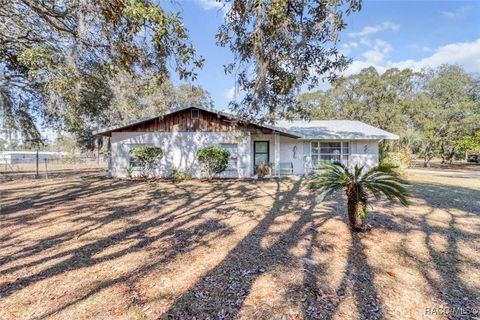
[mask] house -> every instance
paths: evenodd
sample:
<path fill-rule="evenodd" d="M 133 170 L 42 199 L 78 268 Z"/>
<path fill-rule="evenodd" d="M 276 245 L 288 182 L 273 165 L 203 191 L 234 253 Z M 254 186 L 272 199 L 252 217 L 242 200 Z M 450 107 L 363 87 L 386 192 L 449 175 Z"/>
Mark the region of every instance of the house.
<path fill-rule="evenodd" d="M 109 162 L 109 174 L 114 177 L 124 177 L 131 162 L 129 150 L 142 145 L 160 146 L 165 153 L 154 172 L 157 177 L 168 177 L 173 169 L 188 170 L 196 177 L 203 176 L 195 153 L 200 149 L 212 145 L 218 145 L 230 151 L 229 167 L 219 176 L 229 178 L 247 178 L 255 176 L 255 165 L 262 163 L 272 163 L 272 176 L 291 175 L 306 175 L 314 170 L 319 160 L 340 161 L 349 165 L 357 164 L 371 167 L 379 163 L 378 143 L 385 139 L 399 140 L 398 136 L 358 121 L 333 120 L 329 121 L 279 121 L 275 126 L 250 122 L 238 122 L 234 116 L 225 113 L 202 108 L 189 107 L 175 110 L 164 115 L 141 120 L 127 125 L 110 128 L 94 133 L 98 135 L 111 137 L 111 158 Z"/>

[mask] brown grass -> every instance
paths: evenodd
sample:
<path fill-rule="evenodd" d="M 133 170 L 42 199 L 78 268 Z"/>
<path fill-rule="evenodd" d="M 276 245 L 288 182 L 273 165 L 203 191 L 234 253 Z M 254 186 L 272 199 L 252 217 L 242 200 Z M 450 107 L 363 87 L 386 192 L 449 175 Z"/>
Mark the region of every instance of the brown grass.
<path fill-rule="evenodd" d="M 340 194 L 318 205 L 303 182 L 290 180 L 253 182 L 247 181 L 187 182 L 183 183 L 123 181 L 91 177 L 71 179 L 28 180 L 1 182 L 0 275 L 0 319 L 193 319 L 303 319 L 448 319 L 447 314 L 433 315 L 434 308 L 455 307 L 464 313 L 449 317 L 471 319 L 470 309 L 478 308 L 480 287 L 480 184 L 478 179 L 433 177 L 426 175 L 412 175 L 413 206 L 406 208 L 379 203 L 370 209 L 369 222 L 373 229 L 368 233 L 351 234 L 346 223 L 344 197 Z"/>

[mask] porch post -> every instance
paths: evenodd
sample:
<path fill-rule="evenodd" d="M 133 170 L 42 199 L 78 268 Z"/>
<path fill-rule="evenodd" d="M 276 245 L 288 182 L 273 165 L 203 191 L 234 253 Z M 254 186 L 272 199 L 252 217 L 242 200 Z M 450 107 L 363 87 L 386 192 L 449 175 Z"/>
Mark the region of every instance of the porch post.
<path fill-rule="evenodd" d="M 280 177 L 280 135 L 276 132 L 274 132 L 274 174 L 276 177 Z"/>

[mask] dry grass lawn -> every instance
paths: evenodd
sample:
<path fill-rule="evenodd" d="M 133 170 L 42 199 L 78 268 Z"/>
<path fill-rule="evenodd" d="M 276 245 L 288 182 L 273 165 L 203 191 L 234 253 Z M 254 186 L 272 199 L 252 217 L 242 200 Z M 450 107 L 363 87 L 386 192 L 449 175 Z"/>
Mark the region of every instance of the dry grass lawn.
<path fill-rule="evenodd" d="M 112 180 L 95 177 L 0 182 L 1 199 L 0 228 L 0 319 L 320 319 L 471 319 L 480 302 L 480 183 L 479 179 L 434 177 L 424 174 L 412 176 L 413 205 L 408 208 L 378 203 L 370 209 L 369 222 L 373 228 L 369 233 L 351 234 L 346 223 L 344 198 L 341 194 L 318 204 L 303 181 L 286 180 L 258 182 L 244 181 L 188 182 L 177 184 L 162 181 L 146 182 Z"/>

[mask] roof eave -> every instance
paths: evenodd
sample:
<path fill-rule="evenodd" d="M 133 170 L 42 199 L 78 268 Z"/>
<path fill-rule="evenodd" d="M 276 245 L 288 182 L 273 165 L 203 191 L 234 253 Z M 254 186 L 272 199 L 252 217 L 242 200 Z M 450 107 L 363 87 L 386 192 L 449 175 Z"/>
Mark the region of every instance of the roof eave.
<path fill-rule="evenodd" d="M 343 136 L 304 136 L 300 139 L 307 140 L 399 140 L 399 136 L 365 136 L 361 137 Z"/>

